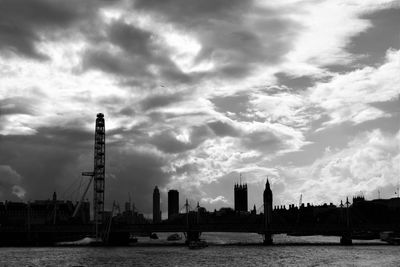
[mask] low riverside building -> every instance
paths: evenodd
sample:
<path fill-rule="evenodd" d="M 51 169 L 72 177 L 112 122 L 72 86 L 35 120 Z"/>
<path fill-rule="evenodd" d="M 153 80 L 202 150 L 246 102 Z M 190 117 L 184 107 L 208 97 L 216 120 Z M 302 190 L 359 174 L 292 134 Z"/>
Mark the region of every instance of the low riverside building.
<path fill-rule="evenodd" d="M 15 225 L 38 224 L 51 224 L 68 223 L 73 221 L 85 224 L 90 222 L 90 202 L 83 202 L 77 214 L 76 218 L 72 218 L 72 217 L 76 204 L 75 205 L 70 201 L 57 200 L 55 192 L 53 195 L 53 199 L 45 200 L 38 200 L 26 203 L 24 202 L 12 202 L 10 201 L 0 202 L 0 225 Z"/>

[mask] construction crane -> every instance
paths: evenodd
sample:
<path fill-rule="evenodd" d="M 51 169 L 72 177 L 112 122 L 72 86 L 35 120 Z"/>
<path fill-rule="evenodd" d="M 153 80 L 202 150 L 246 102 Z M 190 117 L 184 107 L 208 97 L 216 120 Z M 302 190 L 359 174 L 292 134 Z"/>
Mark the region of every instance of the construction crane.
<path fill-rule="evenodd" d="M 103 241 L 107 244 L 109 240 L 109 236 L 111 231 L 112 222 L 114 214 L 114 210 L 115 212 L 117 209 L 118 213 L 116 214 L 120 214 L 121 213 L 121 209 L 120 208 L 119 203 L 118 203 L 114 201 L 113 204 L 112 209 L 108 222 L 106 226 L 106 230 L 104 234 Z"/>
<path fill-rule="evenodd" d="M 301 193 L 299 200 L 299 209 L 301 207 L 302 203 L 302 195 Z"/>
<path fill-rule="evenodd" d="M 82 176 L 89 176 L 91 177 L 87 186 L 77 206 L 76 206 L 73 214 L 72 217 L 75 217 L 79 210 L 81 206 L 81 205 L 84 201 L 86 195 L 89 189 L 92 182 L 93 182 L 94 174 L 93 172 L 82 172 Z"/>

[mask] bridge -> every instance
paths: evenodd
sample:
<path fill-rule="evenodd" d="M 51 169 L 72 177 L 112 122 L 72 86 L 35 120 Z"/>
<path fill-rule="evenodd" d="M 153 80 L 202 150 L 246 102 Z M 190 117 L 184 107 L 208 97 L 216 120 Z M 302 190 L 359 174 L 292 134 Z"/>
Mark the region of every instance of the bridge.
<path fill-rule="evenodd" d="M 387 224 L 379 225 L 367 224 L 349 229 L 344 225 L 330 224 L 326 225 L 305 225 L 300 227 L 292 226 L 273 227 L 267 230 L 263 224 L 249 224 L 227 223 L 222 224 L 218 223 L 213 223 L 209 224 L 190 225 L 189 227 L 186 225 L 150 224 L 118 225 L 112 228 L 112 232 L 127 232 L 135 234 L 144 233 L 173 232 L 181 232 L 185 234 L 189 240 L 193 239 L 195 240 L 199 238 L 201 233 L 207 232 L 256 233 L 264 236 L 264 245 L 272 245 L 272 235 L 277 234 L 285 234 L 303 236 L 321 235 L 328 236 L 337 236 L 341 237 L 341 244 L 348 245 L 352 243 L 352 236 L 356 233 L 378 233 L 386 231 L 400 231 L 400 228 L 398 224 Z"/>
<path fill-rule="evenodd" d="M 134 235 L 155 233 L 170 232 L 175 233 L 179 232 L 185 234 L 187 241 L 192 241 L 199 240 L 201 233 L 209 232 L 256 233 L 263 236 L 265 245 L 272 245 L 273 234 L 285 234 L 301 236 L 321 235 L 341 237 L 341 245 L 347 245 L 351 244 L 354 233 L 378 233 L 386 231 L 400 231 L 399 224 L 367 224 L 359 225 L 349 228 L 344 224 L 300 225 L 302 226 L 273 224 L 269 229 L 266 229 L 264 224 L 256 223 L 248 223 L 227 222 L 223 223 L 188 224 L 170 224 L 166 223 L 154 224 L 115 224 L 110 227 L 109 237 L 110 244 L 126 244 L 129 240 L 129 236 Z M 31 225 L 29 228 L 17 226 L 4 226 L 0 227 L 0 239 L 8 240 L 10 238 L 17 240 L 33 241 L 45 244 L 44 241 L 52 242 L 70 240 L 77 240 L 85 236 L 92 235 L 96 232 L 95 228 L 95 224 L 88 224 L 80 225 L 72 224 L 70 225 Z M 100 230 L 105 233 L 107 225 L 101 225 Z"/>

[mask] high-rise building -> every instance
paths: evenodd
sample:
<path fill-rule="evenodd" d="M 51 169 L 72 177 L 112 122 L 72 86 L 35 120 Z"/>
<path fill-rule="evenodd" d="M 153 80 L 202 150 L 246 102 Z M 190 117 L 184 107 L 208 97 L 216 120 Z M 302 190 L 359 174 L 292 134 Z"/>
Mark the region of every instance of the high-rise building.
<path fill-rule="evenodd" d="M 234 207 L 235 211 L 243 212 L 247 212 L 248 210 L 248 199 L 247 188 L 247 184 L 235 184 L 234 187 Z"/>
<path fill-rule="evenodd" d="M 155 186 L 155 188 L 153 192 L 153 223 L 160 223 L 161 221 L 160 201 L 160 195 L 159 190 L 157 186 Z"/>
<path fill-rule="evenodd" d="M 176 190 L 169 190 L 168 195 L 168 219 L 170 219 L 175 215 L 179 214 L 179 192 Z"/>

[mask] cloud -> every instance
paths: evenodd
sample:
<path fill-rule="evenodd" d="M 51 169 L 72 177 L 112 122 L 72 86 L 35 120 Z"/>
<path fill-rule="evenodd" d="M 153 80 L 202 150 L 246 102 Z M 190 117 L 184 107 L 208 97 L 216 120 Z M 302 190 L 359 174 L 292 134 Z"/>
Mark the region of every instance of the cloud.
<path fill-rule="evenodd" d="M 25 114 L 32 115 L 34 112 L 34 104 L 29 101 L 31 100 L 25 97 L 14 97 L 10 98 L 0 99 L 0 114 L 4 115 L 17 114 Z"/>
<path fill-rule="evenodd" d="M 265 92 L 254 92 L 251 96 L 250 102 L 251 106 L 250 110 L 259 117 L 273 123 L 279 123 L 288 126 L 300 129 L 307 129 L 311 121 L 317 117 L 313 112 L 312 107 L 307 100 L 306 96 L 303 94 L 298 94 L 294 92 L 284 92 L 287 90 L 283 90 L 280 92 L 275 93 Z"/>
<path fill-rule="evenodd" d="M 7 89 L 2 92 L 0 96 L 0 133 L 5 134 L 31 134 L 36 132 L 32 124 L 28 126 L 26 122 L 28 119 L 37 115 L 39 110 L 38 106 L 40 106 L 43 102 L 43 98 L 45 95 L 39 90 L 32 88 L 33 95 L 27 92 L 25 95 L 14 92 L 7 92 Z M 5 82 L 5 87 L 7 88 L 7 83 Z"/>
<path fill-rule="evenodd" d="M 45 0 L 21 1 L 4 0 L 0 4 L 0 50 L 7 55 L 14 54 L 38 60 L 45 60 L 49 59 L 47 55 L 38 49 L 37 45 L 45 39 L 50 37 L 52 33 L 72 27 L 82 21 L 89 18 L 94 18 L 99 2 L 97 3 L 92 1 L 84 3 L 77 1 L 69 1 L 68 4 L 63 1 L 49 1 Z"/>
<path fill-rule="evenodd" d="M 177 104 L 183 100 L 185 99 L 184 93 L 180 92 L 176 92 L 178 93 L 168 94 L 154 94 L 146 98 L 142 101 L 141 102 L 141 106 L 144 111 L 145 111 L 162 107 L 168 106 L 172 104 Z"/>
<path fill-rule="evenodd" d="M 106 172 L 109 176 L 106 182 L 107 194 L 106 192 L 107 203 L 110 203 L 114 200 L 123 203 L 128 200 L 128 194 L 132 194 L 132 198 L 140 212 L 150 213 L 152 209 L 152 205 L 151 200 L 154 187 L 156 185 L 160 188 L 164 188 L 169 181 L 171 174 L 166 171 L 164 166 L 167 166 L 168 158 L 156 152 L 146 149 L 125 147 L 124 143 L 121 147 L 112 145 L 107 148 L 108 154 L 108 166 L 106 166 Z"/>
<path fill-rule="evenodd" d="M 386 51 L 389 49 L 400 49 L 399 38 L 399 30 L 396 26 L 399 20 L 400 12 L 399 8 L 395 9 L 385 9 L 364 15 L 364 19 L 371 21 L 371 27 L 358 35 L 353 37 L 347 49 L 350 52 L 359 56 L 357 63 L 364 65 L 373 65 L 384 60 L 386 56 Z"/>
<path fill-rule="evenodd" d="M 400 89 L 398 85 L 400 82 L 400 78 L 398 74 L 400 71 L 400 51 L 388 50 L 385 63 L 377 67 L 367 67 L 343 74 L 336 74 L 329 82 L 323 83 L 317 83 L 314 88 L 310 90 L 310 100 L 317 105 L 326 110 L 326 114 L 332 118 L 328 121 L 324 122 L 324 126 L 339 124 L 347 121 L 356 124 L 390 115 L 381 110 L 372 106 L 371 103 L 378 102 L 385 102 L 393 100 L 400 94 Z"/>
<path fill-rule="evenodd" d="M 24 199 L 26 193 L 25 189 L 20 186 L 16 185 L 12 186 L 12 194 L 16 195 L 19 199 Z"/>
<path fill-rule="evenodd" d="M 93 167 L 93 133 L 75 129 L 68 129 L 49 128 L 45 129 L 39 129 L 38 134 L 26 136 L 1 136 L 1 146 L 4 151 L 0 156 L 0 160 L 4 165 L 0 169 L 4 187 L 3 194 L 4 199 L 12 199 L 11 192 L 26 200 L 43 199 L 48 199 L 53 191 L 57 191 L 60 197 L 70 199 L 72 195 L 66 192 L 71 187 L 76 187 L 78 181 L 82 179 L 80 175 L 82 171 L 91 171 Z M 125 142 L 111 142 L 108 137 L 106 175 L 107 173 L 106 189 L 107 208 L 115 200 L 122 203 L 128 200 L 128 193 L 132 194 L 134 200 L 142 211 L 150 212 L 151 204 L 145 205 L 151 197 L 152 189 L 156 184 L 162 187 L 168 183 L 170 174 L 163 169 L 167 163 L 167 158 L 162 154 L 138 147 L 128 149 Z M 75 191 L 75 201 L 79 198 Z M 6 190 L 10 191 L 7 196 Z"/>
<path fill-rule="evenodd" d="M 266 174 L 272 179 L 277 202 L 295 198 L 308 186 L 315 188 L 314 200 L 323 199 L 328 188 L 338 191 L 356 183 L 363 173 L 349 160 L 339 168 L 334 164 L 336 157 L 351 158 L 363 147 L 355 143 L 347 144 L 348 136 L 367 130 L 367 137 L 357 137 L 365 143 L 372 138 L 391 140 L 390 134 L 383 131 L 397 131 L 393 125 L 398 111 L 394 102 L 398 95 L 399 52 L 395 48 L 384 52 L 394 41 L 386 34 L 379 34 L 387 25 L 394 34 L 398 4 L 392 1 L 306 1 L 288 0 L 271 3 L 264 1 L 190 0 L 108 1 L 70 2 L 36 0 L 32 1 L 3 1 L 0 5 L 0 102 L 1 166 L 8 166 L 21 176 L 21 182 L 8 186 L 5 192 L 29 199 L 48 198 L 54 190 L 59 191 L 80 178 L 80 171 L 91 170 L 93 161 L 93 128 L 95 114 L 100 111 L 106 115 L 107 148 L 107 201 L 126 201 L 130 191 L 138 207 L 147 213 L 152 209 L 149 200 L 156 184 L 164 194 L 172 186 L 195 200 L 205 199 L 210 208 L 224 205 L 221 196 L 232 204 L 232 183 L 241 171 L 246 177 L 252 192 L 251 203 L 258 203 Z M 357 160 L 371 163 L 368 157 L 380 162 L 380 154 L 363 152 Z M 315 161 L 321 154 L 325 160 L 310 167 L 300 165 Z M 317 177 L 334 177 L 327 184 Z M 382 43 L 372 42 L 376 36 L 383 38 Z M 326 144 L 334 148 L 329 152 L 323 152 Z M 372 185 L 378 184 L 376 176 L 370 177 Z M 377 167 L 387 170 L 393 162 L 387 166 L 382 163 Z M 334 186 L 335 178 L 344 188 Z M 386 52 L 384 61 L 376 58 Z M 371 144 L 370 151 L 380 150 Z M 378 127 L 382 136 L 374 132 Z"/>
<path fill-rule="evenodd" d="M 83 167 L 80 161 L 85 154 L 85 147 L 89 150 L 92 146 L 92 142 L 88 143 L 81 139 L 83 134 L 71 135 L 72 131 L 68 131 L 64 132 L 55 130 L 44 129 L 39 131 L 38 135 L 18 136 L 14 135 L 2 136 L 1 148 L 3 152 L 0 157 L 0 162 L 10 166 L 24 178 L 19 185 L 26 191 L 25 199 L 47 199 L 54 190 L 63 188 L 67 188 L 74 178 L 78 177 Z"/>
<path fill-rule="evenodd" d="M 315 81 L 314 81 L 313 77 L 308 76 L 304 76 L 296 77 L 297 76 L 292 77 L 288 74 L 284 72 L 279 72 L 281 73 L 276 73 L 275 75 L 278 79 L 277 83 L 286 87 L 291 88 L 303 90 L 313 85 Z"/>
<path fill-rule="evenodd" d="M 173 29 L 172 34 L 178 33 L 182 35 L 189 36 L 195 41 L 193 47 L 199 47 L 193 50 L 190 57 L 185 56 L 186 65 L 192 65 L 189 69 L 199 66 L 202 79 L 211 79 L 222 83 L 224 79 L 234 80 L 245 79 L 258 72 L 260 67 L 269 66 L 280 61 L 284 54 L 288 52 L 292 44 L 291 37 L 296 35 L 297 24 L 287 17 L 284 9 L 277 9 L 269 7 L 259 7 L 257 1 L 227 1 L 223 0 L 213 1 L 203 1 L 199 3 L 195 1 L 181 1 L 135 1 L 135 8 L 140 11 L 149 13 L 153 15 L 153 19 L 159 27 L 163 28 L 163 24 L 173 25 L 167 29 Z M 168 39 L 171 34 L 165 30 L 161 35 Z M 175 56 L 176 62 L 180 61 L 179 56 Z M 176 48 L 181 49 L 182 45 L 177 44 Z"/>
<path fill-rule="evenodd" d="M 149 141 L 149 143 L 155 145 L 159 149 L 167 153 L 178 153 L 193 149 L 200 145 L 206 139 L 209 134 L 206 127 L 194 127 L 187 130 L 183 130 L 182 132 L 178 132 L 170 130 L 166 130 L 164 131 L 153 135 Z"/>
<path fill-rule="evenodd" d="M 126 21 L 120 20 L 116 20 L 102 26 L 106 34 L 103 34 L 101 30 L 97 36 L 93 38 L 92 43 L 98 48 L 94 49 L 91 47 L 84 53 L 82 63 L 82 69 L 85 71 L 92 69 L 97 69 L 109 73 L 120 76 L 121 82 L 127 84 L 148 84 L 152 86 L 160 80 L 164 79 L 172 82 L 185 83 L 190 81 L 190 78 L 180 70 L 176 64 L 168 55 L 168 48 L 162 44 L 158 35 L 150 30 L 146 30 Z"/>
<path fill-rule="evenodd" d="M 22 181 L 22 179 L 21 175 L 8 165 L 0 165 L 0 196 L 4 199 L 14 199 L 15 201 L 15 196 L 16 196 L 21 199 L 25 198 L 24 197 L 24 189 L 19 185 Z"/>
<path fill-rule="evenodd" d="M 217 121 L 212 121 L 207 124 L 217 136 L 226 136 L 237 137 L 241 134 L 239 129 L 237 129 L 232 125 L 227 122 Z"/>
<path fill-rule="evenodd" d="M 230 1 L 224 0 L 213 1 L 209 0 L 199 2 L 191 0 L 187 1 L 183 0 L 170 0 L 166 1 L 154 0 L 146 1 L 148 0 L 140 0 L 134 2 L 135 8 L 159 12 L 160 13 L 177 22 L 198 24 L 191 21 L 202 21 L 210 19 L 218 20 L 222 20 L 226 18 L 236 19 L 235 15 L 240 10 L 247 11 L 251 6 L 253 1 L 243 2 L 239 0 Z"/>
<path fill-rule="evenodd" d="M 228 202 L 224 196 L 218 196 L 214 198 L 209 197 L 203 198 L 199 201 L 203 204 L 203 203 L 208 204 L 215 206 L 223 206 L 228 204 Z"/>
<path fill-rule="evenodd" d="M 294 41 L 295 45 L 291 51 L 285 55 L 285 62 L 281 65 L 283 72 L 296 76 L 311 75 L 317 77 L 328 77 L 333 74 L 329 72 L 329 66 L 342 66 L 350 64 L 358 59 L 359 55 L 350 54 L 347 49 L 351 44 L 352 38 L 366 31 L 372 27 L 372 23 L 364 16 L 375 12 L 394 7 L 396 1 L 389 0 L 377 1 L 361 1 L 356 0 L 352 1 L 301 1 L 289 4 L 297 5 L 296 11 L 291 14 L 292 19 L 301 25 L 302 29 L 296 37 Z"/>
<path fill-rule="evenodd" d="M 318 203 L 330 201 L 336 203 L 348 196 L 350 197 L 362 191 L 368 198 L 375 198 L 378 189 L 391 187 L 394 189 L 400 169 L 397 163 L 400 158 L 399 149 L 399 132 L 394 135 L 385 133 L 378 129 L 375 130 L 361 133 L 354 137 L 347 145 L 345 149 L 327 149 L 324 155 L 309 166 L 291 168 L 284 170 L 281 174 L 289 186 L 286 193 L 292 192 L 292 195 L 304 194 L 304 199 L 308 202 L 313 202 Z M 394 190 L 382 193 L 382 197 L 393 197 Z"/>

